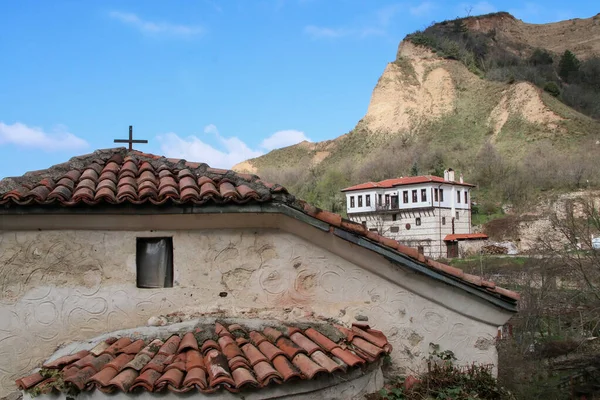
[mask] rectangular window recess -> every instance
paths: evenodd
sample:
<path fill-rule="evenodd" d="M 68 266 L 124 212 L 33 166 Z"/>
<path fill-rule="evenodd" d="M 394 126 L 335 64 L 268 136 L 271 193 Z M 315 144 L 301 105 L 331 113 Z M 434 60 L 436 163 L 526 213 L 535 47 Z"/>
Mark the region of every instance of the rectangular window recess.
<path fill-rule="evenodd" d="M 143 238 L 137 238 L 136 245 L 136 264 L 137 288 L 168 288 L 173 287 L 173 241 L 172 237 L 147 237 Z"/>

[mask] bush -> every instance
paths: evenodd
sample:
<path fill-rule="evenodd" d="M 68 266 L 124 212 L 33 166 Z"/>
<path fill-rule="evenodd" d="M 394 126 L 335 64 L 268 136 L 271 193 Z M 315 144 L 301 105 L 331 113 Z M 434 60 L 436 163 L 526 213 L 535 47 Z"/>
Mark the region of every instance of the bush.
<path fill-rule="evenodd" d="M 436 399 L 468 400 L 475 399 L 502 400 L 513 400 L 514 396 L 506 390 L 500 387 L 491 372 L 491 367 L 472 364 L 465 367 L 459 367 L 454 364 L 456 359 L 452 351 L 440 351 L 439 346 L 434 344 L 430 344 L 430 355 L 427 361 L 428 371 L 418 379 L 410 377 L 405 380 L 399 379 L 380 391 L 377 397 L 369 396 L 368 399 L 383 399 L 396 400 L 405 399 L 409 400 Z"/>
<path fill-rule="evenodd" d="M 556 97 L 560 95 L 560 90 L 558 86 L 555 82 L 546 82 L 543 89 L 547 92 Z"/>
<path fill-rule="evenodd" d="M 552 64 L 553 60 L 552 56 L 547 50 L 538 48 L 534 50 L 533 54 L 531 55 L 528 62 L 535 66 L 540 65 L 545 65 Z"/>

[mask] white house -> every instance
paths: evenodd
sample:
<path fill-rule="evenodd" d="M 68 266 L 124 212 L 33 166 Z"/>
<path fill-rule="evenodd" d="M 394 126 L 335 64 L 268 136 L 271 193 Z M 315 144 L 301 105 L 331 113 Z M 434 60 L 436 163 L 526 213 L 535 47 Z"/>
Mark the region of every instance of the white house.
<path fill-rule="evenodd" d="M 346 196 L 347 214 L 349 219 L 362 224 L 368 229 L 412 247 L 416 247 L 424 254 L 433 258 L 458 256 L 458 240 L 475 240 L 487 238 L 484 234 L 471 234 L 471 190 L 475 185 L 464 182 L 462 175 L 456 182 L 453 169 L 444 171 L 444 178 L 429 175 L 425 176 L 404 177 L 375 182 L 369 182 L 342 189 Z"/>
<path fill-rule="evenodd" d="M 96 151 L 44 170 L 0 180 L 0 398 L 21 387 L 27 397 L 42 399 L 70 398 L 87 399 L 117 398 L 180 398 L 185 391 L 199 398 L 315 398 L 324 399 L 357 398 L 382 386 L 381 357 L 389 352 L 394 369 L 409 372 L 424 370 L 430 342 L 455 353 L 460 363 L 497 364 L 496 331 L 516 312 L 518 294 L 439 262 L 328 211 L 323 211 L 295 198 L 281 186 L 265 183 L 257 176 L 210 168 L 206 164 L 166 158 L 120 148 Z"/>

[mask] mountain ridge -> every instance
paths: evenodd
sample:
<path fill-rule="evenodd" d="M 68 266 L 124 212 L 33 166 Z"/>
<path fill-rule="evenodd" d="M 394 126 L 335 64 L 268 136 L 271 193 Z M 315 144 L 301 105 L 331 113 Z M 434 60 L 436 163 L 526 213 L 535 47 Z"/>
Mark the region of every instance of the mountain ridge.
<path fill-rule="evenodd" d="M 503 202 L 518 202 L 513 192 L 522 190 L 496 187 L 504 180 L 518 173 L 522 182 L 517 184 L 524 190 L 533 184 L 524 180 L 540 175 L 540 171 L 560 170 L 561 176 L 538 178 L 533 182 L 536 189 L 543 190 L 578 186 L 582 179 L 600 184 L 597 174 L 582 165 L 591 156 L 597 156 L 600 122 L 576 111 L 531 82 L 514 80 L 507 82 L 483 79 L 480 69 L 443 55 L 426 46 L 415 44 L 414 36 L 409 35 L 399 45 L 395 60 L 387 64 L 373 91 L 366 113 L 353 130 L 334 139 L 315 143 L 302 142 L 241 163 L 232 168 L 237 171 L 257 173 L 267 179 L 281 183 L 300 196 L 332 211 L 343 211 L 343 198 L 337 195 L 339 188 L 366 181 L 386 179 L 415 172 L 437 174 L 445 167 L 452 167 L 481 185 L 481 200 L 499 198 Z M 569 41 L 581 34 L 570 30 L 574 23 L 566 21 L 543 25 L 526 24 L 504 12 L 480 17 L 473 17 L 436 24 L 435 29 L 463 30 L 476 29 L 492 47 L 506 46 L 509 52 L 520 50 L 520 57 L 528 57 L 535 49 L 527 43 L 514 43 L 515 33 L 540 27 L 544 31 L 569 30 Z M 586 46 L 600 45 L 600 15 L 576 22 L 576 27 L 592 25 L 597 33 Z M 492 161 L 500 163 L 502 174 L 491 171 L 486 177 L 482 173 Z M 587 170 L 578 179 L 570 164 Z M 578 50 L 581 57 L 592 57 L 587 48 Z M 549 158 L 552 165 L 542 166 L 544 158 Z M 540 181 L 564 183 L 540 185 Z M 492 29 L 495 39 L 490 40 Z M 558 45 L 550 44 L 560 51 Z"/>

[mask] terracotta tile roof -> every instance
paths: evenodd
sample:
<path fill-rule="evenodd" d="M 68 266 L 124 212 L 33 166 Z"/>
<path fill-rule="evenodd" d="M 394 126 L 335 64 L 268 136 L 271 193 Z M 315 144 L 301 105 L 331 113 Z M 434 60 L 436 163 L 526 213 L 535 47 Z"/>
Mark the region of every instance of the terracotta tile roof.
<path fill-rule="evenodd" d="M 0 181 L 0 205 L 25 207 L 39 205 L 64 207 L 110 205 L 126 203 L 137 205 L 148 203 L 158 205 L 170 202 L 178 205 L 215 203 L 220 204 L 239 204 L 254 202 L 283 204 L 330 225 L 330 232 L 335 235 L 334 229 L 340 229 L 368 240 L 377 245 L 410 258 L 429 269 L 443 274 L 474 287 L 481 291 L 511 302 L 519 299 L 518 293 L 489 284 L 483 278 L 464 273 L 459 269 L 448 266 L 426 257 L 413 248 L 405 246 L 394 240 L 369 231 L 360 224 L 345 220 L 339 215 L 315 207 L 290 195 L 283 186 L 262 181 L 258 176 L 238 173 L 233 171 L 211 168 L 207 164 L 169 158 L 119 148 L 98 151 L 88 155 L 72 158 L 69 162 L 54 166 L 46 170 L 29 172 L 19 178 L 6 178 Z"/>
<path fill-rule="evenodd" d="M 469 240 L 481 240 L 488 239 L 487 235 L 483 233 L 472 233 L 470 234 L 451 234 L 447 235 L 444 237 L 444 241 L 448 241 Z"/>
<path fill-rule="evenodd" d="M 453 185 L 457 185 L 474 187 L 475 185 L 465 182 L 461 183 L 456 181 L 446 181 L 440 177 L 429 175 L 417 176 L 405 177 L 389 179 L 377 182 L 368 182 L 356 185 L 343 189 L 342 192 L 379 188 L 391 188 L 397 186 L 426 183 L 443 183 Z"/>
<path fill-rule="evenodd" d="M 166 202 L 200 204 L 211 201 L 218 203 L 244 203 L 252 201 L 262 202 L 270 201 L 275 193 L 287 193 L 284 187 L 263 182 L 255 175 L 239 174 L 232 171 L 212 168 L 205 164 L 161 157 L 136 151 L 128 151 L 124 148 L 97 151 L 90 155 L 75 157 L 68 162 L 54 166 L 46 170 L 30 172 L 19 178 L 6 178 L 0 182 L 0 204 L 29 205 L 27 204 L 72 206 L 83 204 L 92 205 L 105 203 L 112 204 L 137 204 L 150 203 L 158 205 Z"/>
<path fill-rule="evenodd" d="M 380 235 L 375 232 L 369 231 L 361 224 L 344 219 L 339 215 L 315 207 L 305 202 L 300 201 L 303 207 L 305 213 L 329 224 L 333 227 L 341 229 L 366 238 L 373 242 L 391 249 L 420 263 L 426 266 L 430 269 L 437 271 L 474 286 L 484 291 L 491 293 L 513 300 L 520 300 L 519 293 L 496 286 L 493 282 L 489 282 L 480 277 L 466 273 L 457 268 L 449 266 L 429 258 L 418 252 L 417 248 L 412 248 L 404 245 L 393 239 Z"/>
<path fill-rule="evenodd" d="M 84 350 L 46 362 L 38 372 L 17 380 L 16 384 L 20 389 L 42 393 L 99 390 L 106 393 L 147 391 L 152 392 L 167 390 L 177 393 L 196 391 L 210 393 L 224 389 L 234 393 L 251 388 L 262 388 L 272 384 L 282 384 L 293 379 L 310 380 L 322 375 L 344 373 L 351 369 L 375 362 L 382 356 L 391 352 L 392 348 L 382 332 L 372 329 L 368 325 L 356 324 L 349 328 L 336 325 L 308 325 L 301 327 L 265 328 L 260 331 L 251 330 L 237 324 L 226 325 L 217 322 L 210 329 L 197 327 L 191 331 L 175 334 L 167 338 L 138 339 L 126 337 L 108 339 L 88 350 Z"/>

